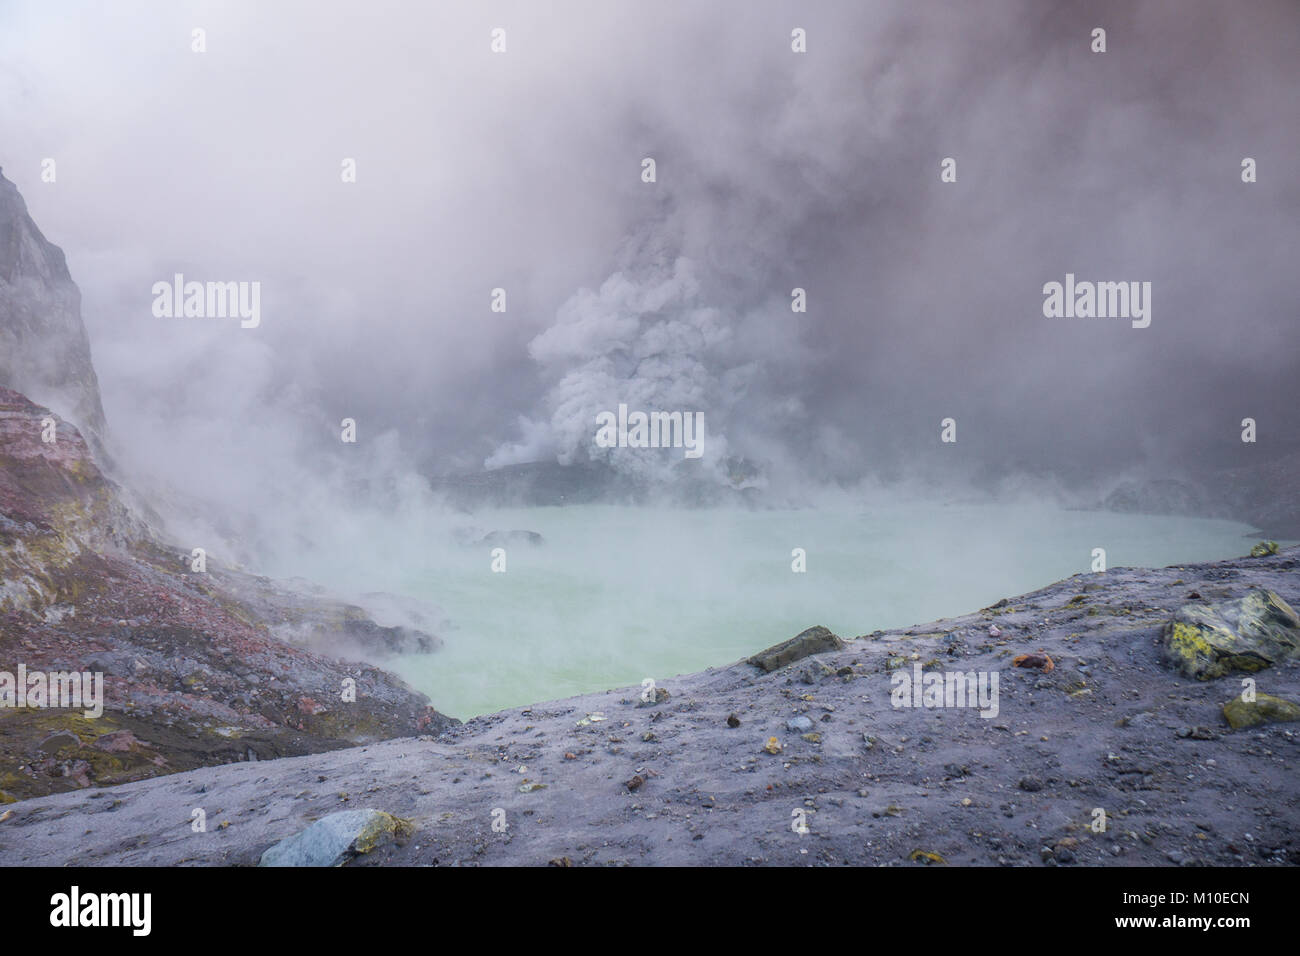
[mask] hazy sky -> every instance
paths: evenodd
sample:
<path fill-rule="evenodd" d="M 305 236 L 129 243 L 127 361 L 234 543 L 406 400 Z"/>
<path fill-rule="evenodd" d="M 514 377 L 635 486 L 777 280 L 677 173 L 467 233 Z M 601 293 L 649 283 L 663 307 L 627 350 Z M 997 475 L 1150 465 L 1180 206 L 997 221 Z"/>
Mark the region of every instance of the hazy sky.
<path fill-rule="evenodd" d="M 827 2 L 525 3 L 0 2 L 0 163 L 78 280 L 111 431 L 131 465 L 171 481 L 241 493 L 340 453 L 338 421 L 355 417 L 369 459 L 442 473 L 587 448 L 595 410 L 620 402 L 705 412 L 712 448 L 840 480 L 925 466 L 960 474 L 1024 469 L 1093 477 L 1140 466 L 1155 474 L 1198 461 L 1228 464 L 1300 445 L 1296 269 L 1300 243 L 1300 7 L 1292 0 L 1117 2 Z M 153 317 L 151 286 L 178 271 L 193 279 L 261 281 L 262 323 Z M 1044 282 L 1151 281 L 1151 326 L 1136 330 L 1124 319 L 1044 318 Z M 1241 446 L 1240 420 L 1259 420 L 1260 446 Z M 958 444 L 939 444 L 939 420 L 958 420 Z M 792 287 L 807 288 L 808 312 L 790 312 Z M 1242 157 L 1258 161 L 1258 183 L 1241 182 Z M 508 312 L 489 311 L 492 288 L 506 288 Z M 1107 53 L 1090 52 L 1092 28 L 1107 29 Z M 957 182 L 939 181 L 944 157 L 957 160 Z M 645 156 L 657 160 L 657 183 L 640 181 Z M 807 53 L 791 52 L 794 27 L 807 30 Z M 42 159 L 56 159 L 57 182 L 41 182 Z M 357 183 L 341 182 L 341 162 L 356 159 Z M 506 29 L 506 53 L 490 51 L 494 27 Z M 191 50 L 193 28 L 206 30 L 206 53 Z"/>

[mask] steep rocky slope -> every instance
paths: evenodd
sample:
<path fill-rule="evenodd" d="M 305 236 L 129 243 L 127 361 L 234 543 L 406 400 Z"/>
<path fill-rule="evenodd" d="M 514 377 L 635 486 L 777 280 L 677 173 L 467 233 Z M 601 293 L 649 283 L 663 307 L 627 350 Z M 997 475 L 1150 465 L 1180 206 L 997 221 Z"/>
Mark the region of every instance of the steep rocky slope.
<path fill-rule="evenodd" d="M 70 276 L 64 253 L 46 239 L 28 213 L 25 202 L 15 186 L 0 174 L 0 385 L 12 388 L 57 411 L 62 417 L 75 423 L 102 462 L 106 424 L 86 330 L 82 321 L 80 292 Z"/>
<path fill-rule="evenodd" d="M 211 764 L 314 752 L 375 740 L 443 729 L 454 724 L 398 679 L 371 666 L 332 659 L 279 638 L 287 632 L 319 649 L 370 643 L 374 651 L 435 648 L 433 636 L 378 626 L 359 609 L 212 564 L 196 572 L 190 556 L 159 541 L 98 468 L 80 431 L 12 390 L 0 388 L 0 672 L 101 672 L 104 676 L 104 715 L 90 719 L 79 709 L 0 708 L 0 802 L 72 788 L 124 781 Z"/>

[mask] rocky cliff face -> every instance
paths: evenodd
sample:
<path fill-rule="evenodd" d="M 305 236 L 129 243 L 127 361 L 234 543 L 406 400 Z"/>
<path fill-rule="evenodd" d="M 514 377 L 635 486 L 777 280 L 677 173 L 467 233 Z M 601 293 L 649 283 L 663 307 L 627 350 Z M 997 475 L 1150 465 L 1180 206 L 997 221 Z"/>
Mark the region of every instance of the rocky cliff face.
<path fill-rule="evenodd" d="M 4 679 L 0 688 L 0 802 L 97 784 L 110 784 L 218 763 L 310 753 L 400 736 L 439 732 L 457 723 L 435 711 L 424 697 L 375 667 L 334 659 L 279 639 L 285 628 L 331 648 L 348 637 L 402 646 L 419 637 L 430 650 L 437 640 L 375 625 L 357 608 L 283 588 L 268 580 L 214 566 L 196 572 L 189 556 L 154 539 L 146 524 L 120 500 L 115 484 L 101 473 L 78 430 L 12 390 L 0 388 L 0 673 L 90 672 L 103 674 L 103 715 L 87 718 L 84 707 L 19 707 L 4 698 Z"/>
<path fill-rule="evenodd" d="M 102 460 L 105 419 L 85 326 L 82 321 L 79 290 L 71 278 L 63 251 L 49 242 L 33 221 L 15 185 L 0 175 L 0 385 L 7 386 L 56 411 L 76 426 Z"/>
<path fill-rule="evenodd" d="M 1124 482 L 1112 491 L 1099 506 L 1106 510 L 1121 512 L 1229 519 L 1252 525 L 1264 535 L 1289 540 L 1300 540 L 1300 452 L 1248 466 L 1207 471 L 1195 477 Z"/>
<path fill-rule="evenodd" d="M 62 252 L 40 234 L 15 186 L 0 176 L 0 803 L 69 789 L 123 782 L 207 765 L 317 752 L 399 736 L 439 732 L 455 724 L 398 679 L 374 667 L 336 659 L 434 650 L 438 638 L 408 627 L 381 627 L 362 610 L 296 584 L 292 587 L 209 562 L 197 570 L 188 551 L 170 546 L 155 529 L 159 522 L 132 503 L 103 471 L 105 421 L 79 299 Z M 102 674 L 102 714 L 89 717 L 85 706 L 22 705 L 18 698 L 19 675 Z"/>

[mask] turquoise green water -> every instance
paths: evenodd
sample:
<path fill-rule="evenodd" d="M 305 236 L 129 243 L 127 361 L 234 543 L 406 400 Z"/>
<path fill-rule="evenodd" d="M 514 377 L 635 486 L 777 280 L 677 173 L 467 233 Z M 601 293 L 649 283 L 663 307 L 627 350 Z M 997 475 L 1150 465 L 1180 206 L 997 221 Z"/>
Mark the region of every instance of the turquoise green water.
<path fill-rule="evenodd" d="M 424 598 L 440 606 L 449 620 L 444 648 L 431 655 L 405 657 L 384 662 L 445 712 L 463 718 L 513 706 L 677 675 L 731 662 L 819 623 L 846 637 L 958 615 L 1090 569 L 1094 547 L 1106 548 L 1108 566 L 1159 566 L 1243 555 L 1251 546 L 1246 527 L 1233 522 L 1069 511 L 1048 507 L 915 504 L 877 510 L 795 511 L 681 510 L 593 505 L 480 512 L 472 517 L 422 513 L 341 528 L 333 546 L 297 562 L 295 572 L 348 594 L 378 589 Z M 493 573 L 491 545 L 458 545 L 450 532 L 459 524 L 489 530 L 526 529 L 542 533 L 545 544 L 505 543 L 506 572 Z M 807 572 L 792 572 L 793 548 L 806 551 Z"/>

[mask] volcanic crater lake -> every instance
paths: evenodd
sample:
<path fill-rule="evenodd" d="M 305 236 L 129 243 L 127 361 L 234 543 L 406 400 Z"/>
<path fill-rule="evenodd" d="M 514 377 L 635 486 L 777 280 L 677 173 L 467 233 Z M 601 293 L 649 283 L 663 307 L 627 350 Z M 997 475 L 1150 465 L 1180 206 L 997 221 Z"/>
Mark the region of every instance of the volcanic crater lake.
<path fill-rule="evenodd" d="M 1107 567 L 1156 567 L 1241 556 L 1252 546 L 1249 527 L 1229 521 L 1077 511 L 1039 505 L 891 503 L 887 506 L 810 510 L 674 509 L 609 504 L 485 510 L 470 515 L 431 511 L 373 518 L 338 530 L 335 538 L 278 571 L 307 577 L 348 596 L 379 590 L 423 599 L 440 606 L 446 618 L 440 651 L 385 660 L 381 664 L 430 697 L 438 710 L 463 719 L 497 710 L 655 679 L 671 688 L 672 676 L 727 664 L 820 623 L 845 638 L 967 613 L 1078 573 L 1091 573 L 1094 548 L 1105 548 Z M 513 530 L 537 531 L 541 544 L 502 534 Z M 796 547 L 806 553 L 806 572 L 792 571 Z"/>

